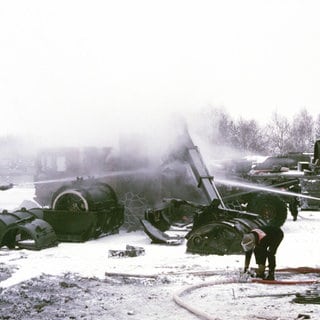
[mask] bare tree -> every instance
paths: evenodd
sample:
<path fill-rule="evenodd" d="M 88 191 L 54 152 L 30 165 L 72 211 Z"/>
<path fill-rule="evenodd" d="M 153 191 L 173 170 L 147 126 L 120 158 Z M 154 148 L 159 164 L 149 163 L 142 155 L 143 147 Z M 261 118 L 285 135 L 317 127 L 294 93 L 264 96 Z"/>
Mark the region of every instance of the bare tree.
<path fill-rule="evenodd" d="M 290 151 L 291 147 L 291 142 L 290 135 L 291 127 L 288 119 L 282 116 L 277 112 L 273 112 L 271 121 L 266 127 L 267 149 L 270 154 L 281 154 Z"/>
<path fill-rule="evenodd" d="M 291 141 L 292 151 L 301 152 L 308 152 L 312 150 L 314 143 L 314 122 L 313 118 L 309 113 L 305 107 L 299 113 L 294 116 L 290 132 L 291 136 Z"/>
<path fill-rule="evenodd" d="M 241 118 L 236 124 L 236 128 L 235 130 L 236 136 L 232 137 L 234 138 L 233 143 L 236 143 L 235 147 L 248 153 L 263 153 L 266 151 L 264 137 L 262 133 L 262 130 L 258 124 L 256 120 L 250 119 L 252 120 L 245 120 Z"/>
<path fill-rule="evenodd" d="M 228 114 L 224 108 L 217 108 L 209 107 L 202 116 L 203 120 L 202 125 L 203 134 L 211 144 L 218 146 L 224 146 L 229 147 L 242 153 L 261 153 L 271 155 L 284 154 L 290 152 L 311 152 L 313 147 L 315 138 L 320 140 L 320 114 L 315 122 L 306 109 L 302 109 L 299 113 L 295 115 L 291 123 L 287 117 L 281 115 L 277 112 L 273 112 L 271 120 L 266 126 L 260 126 L 256 120 L 246 120 L 241 118 L 236 121 Z"/>
<path fill-rule="evenodd" d="M 314 127 L 314 132 L 315 140 L 319 140 L 320 138 L 320 115 L 319 113 L 315 121 L 314 125 L 315 129 Z"/>

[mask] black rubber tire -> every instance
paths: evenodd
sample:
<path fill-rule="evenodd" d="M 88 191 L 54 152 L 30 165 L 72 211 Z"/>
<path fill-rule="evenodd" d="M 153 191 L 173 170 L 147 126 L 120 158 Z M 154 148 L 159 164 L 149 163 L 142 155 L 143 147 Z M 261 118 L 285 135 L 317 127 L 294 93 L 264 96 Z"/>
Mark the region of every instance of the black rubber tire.
<path fill-rule="evenodd" d="M 266 220 L 269 225 L 280 227 L 284 224 L 287 218 L 287 206 L 285 202 L 278 196 L 273 194 L 264 193 L 260 193 L 252 196 L 248 202 L 247 209 L 248 212 L 259 214 L 264 220 Z"/>

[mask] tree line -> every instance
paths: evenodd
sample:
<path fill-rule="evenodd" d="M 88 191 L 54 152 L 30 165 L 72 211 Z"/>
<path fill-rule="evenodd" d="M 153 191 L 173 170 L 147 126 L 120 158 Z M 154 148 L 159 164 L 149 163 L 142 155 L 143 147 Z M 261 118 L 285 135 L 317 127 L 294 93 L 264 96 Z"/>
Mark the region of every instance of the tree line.
<path fill-rule="evenodd" d="M 201 116 L 204 124 L 206 124 L 209 134 L 206 135 L 207 142 L 211 144 L 227 146 L 244 154 L 252 154 L 275 155 L 284 154 L 290 152 L 313 152 L 314 142 L 320 138 L 320 114 L 314 117 L 310 114 L 306 108 L 302 108 L 298 113 L 294 114 L 291 121 L 287 118 L 281 115 L 276 111 L 272 114 L 271 119 L 267 124 L 263 125 L 259 124 L 255 119 L 235 119 L 226 111 L 222 108 L 208 108 L 202 112 Z"/>

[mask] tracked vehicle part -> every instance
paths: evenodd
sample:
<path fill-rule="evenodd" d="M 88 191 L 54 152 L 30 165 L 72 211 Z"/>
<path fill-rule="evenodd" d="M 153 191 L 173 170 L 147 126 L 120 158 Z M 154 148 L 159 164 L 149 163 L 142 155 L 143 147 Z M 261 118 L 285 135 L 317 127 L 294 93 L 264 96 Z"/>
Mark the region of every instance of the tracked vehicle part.
<path fill-rule="evenodd" d="M 0 246 L 6 246 L 10 249 L 18 248 L 22 249 L 39 250 L 57 245 L 57 237 L 51 225 L 45 221 L 36 217 L 31 213 L 24 209 L 11 213 L 5 211 L 0 214 Z"/>
<path fill-rule="evenodd" d="M 145 219 L 154 227 L 144 223 L 144 228 L 149 237 L 157 241 L 161 241 L 165 243 L 168 237 L 164 232 L 177 222 L 177 217 L 181 217 L 185 216 L 185 209 L 180 205 L 183 204 L 190 209 L 193 214 L 193 226 L 191 231 L 186 234 L 188 252 L 204 254 L 216 254 L 221 255 L 239 253 L 243 252 L 240 244 L 243 234 L 261 226 L 267 224 L 267 220 L 260 217 L 254 209 L 251 213 L 227 208 L 215 184 L 213 179 L 205 165 L 198 148 L 194 145 L 186 127 L 183 127 L 183 134 L 181 138 L 183 149 L 181 160 L 188 163 L 197 181 L 198 185 L 203 191 L 209 204 L 205 205 L 197 204 L 178 199 L 173 199 L 157 209 L 152 209 L 145 212 Z"/>
<path fill-rule="evenodd" d="M 180 199 L 163 199 L 163 203 L 156 208 L 150 209 L 145 210 L 145 220 L 149 221 L 156 228 L 161 231 L 167 231 L 171 226 L 175 226 L 180 227 L 189 225 L 193 223 L 194 216 L 196 208 L 201 208 L 204 206 L 202 205 Z"/>
<path fill-rule="evenodd" d="M 104 235 L 110 234 L 118 231 L 124 220 L 124 210 L 123 206 L 119 204 L 115 193 L 109 185 L 90 180 L 77 179 L 76 181 L 60 188 L 56 191 L 52 200 L 53 208 L 32 208 L 28 210 L 23 208 L 10 214 L 6 211 L 0 214 L 0 246 L 7 246 L 12 249 L 16 247 L 37 250 L 56 245 L 58 241 L 62 241 L 81 242 Z"/>
<path fill-rule="evenodd" d="M 54 194 L 52 200 L 52 209 L 40 208 L 35 208 L 28 210 L 33 214 L 40 219 L 43 219 L 51 225 L 56 233 L 59 241 L 63 241 L 80 242 L 101 236 L 117 232 L 124 221 L 124 207 L 118 203 L 117 197 L 114 191 L 109 185 L 95 181 L 89 180 L 77 179 L 75 182 L 61 187 Z"/>
<path fill-rule="evenodd" d="M 189 237 L 187 244 L 187 252 L 197 253 L 202 254 L 213 254 L 222 255 L 227 254 L 238 253 L 239 251 L 238 244 L 235 249 L 233 246 L 234 243 L 240 243 L 241 239 L 241 233 L 233 226 L 235 225 L 228 221 L 222 221 L 209 224 L 199 228 Z"/>
<path fill-rule="evenodd" d="M 193 203 L 177 199 L 177 203 L 185 205 L 175 207 L 181 210 L 178 214 L 172 210 L 172 202 L 173 198 L 158 210 L 148 211 L 146 214 L 146 220 L 140 220 L 147 235 L 151 238 L 154 243 L 177 244 L 181 244 L 181 239 L 173 239 L 164 231 L 171 230 L 168 228 L 162 231 L 156 226 L 167 227 L 181 226 L 171 217 L 178 216 L 184 216 L 184 209 L 189 207 L 187 212 L 193 212 L 193 225 L 192 230 L 187 233 L 185 237 L 187 240 L 187 252 L 202 254 L 215 254 L 220 255 L 241 253 L 243 252 L 240 244 L 243 234 L 267 224 L 266 220 L 262 218 L 257 214 L 247 213 L 241 211 L 228 209 L 223 209 L 219 207 L 219 200 L 215 199 L 209 206 L 197 205 Z M 157 219 L 152 215 L 155 214 Z"/>
<path fill-rule="evenodd" d="M 234 218 L 228 218 L 230 219 L 212 221 L 197 227 L 186 236 L 188 240 L 187 243 L 187 252 L 202 254 L 215 254 L 219 255 L 232 254 L 238 254 L 243 252 L 240 244 L 243 234 L 249 232 L 253 229 L 266 225 L 266 221 L 257 216 L 248 215 L 245 219 L 240 212 L 234 211 Z M 228 212 L 229 216 L 230 212 Z"/>
<path fill-rule="evenodd" d="M 158 230 L 162 232 L 166 231 L 170 228 L 172 219 L 171 220 L 169 214 L 168 216 L 168 211 L 171 210 L 164 207 L 165 208 L 160 208 L 152 209 L 150 208 L 145 211 L 145 217 L 145 221 L 147 221 L 154 227 Z M 142 221 L 144 220 L 143 218 L 139 221 L 142 222 L 143 227 L 145 227 Z"/>
<path fill-rule="evenodd" d="M 169 236 L 167 233 L 163 232 L 155 227 L 148 221 L 144 219 L 140 220 L 144 228 L 144 230 L 149 237 L 152 241 L 152 243 L 164 244 L 171 245 L 179 245 L 183 243 L 184 241 L 184 237 L 178 236 Z"/>

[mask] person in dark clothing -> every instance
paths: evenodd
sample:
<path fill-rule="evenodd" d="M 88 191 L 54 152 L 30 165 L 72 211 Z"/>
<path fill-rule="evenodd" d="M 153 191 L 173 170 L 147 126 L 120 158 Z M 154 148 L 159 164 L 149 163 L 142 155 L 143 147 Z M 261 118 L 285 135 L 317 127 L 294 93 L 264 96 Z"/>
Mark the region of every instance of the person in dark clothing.
<path fill-rule="evenodd" d="M 293 221 L 297 221 L 298 213 L 298 209 L 300 204 L 299 197 L 289 196 L 288 198 L 289 210 L 293 218 Z M 295 193 L 301 193 L 301 187 L 295 184 L 288 188 L 288 191 Z"/>
<path fill-rule="evenodd" d="M 245 261 L 244 272 L 248 271 L 252 255 L 254 253 L 255 258 L 258 268 L 256 273 L 256 277 L 268 280 L 274 280 L 274 275 L 276 264 L 276 253 L 279 246 L 282 241 L 284 236 L 283 232 L 280 227 L 272 226 L 264 226 L 257 229 L 252 229 L 251 232 L 244 235 L 241 244 L 245 252 Z M 268 259 L 268 276 L 265 275 L 266 263 Z"/>

